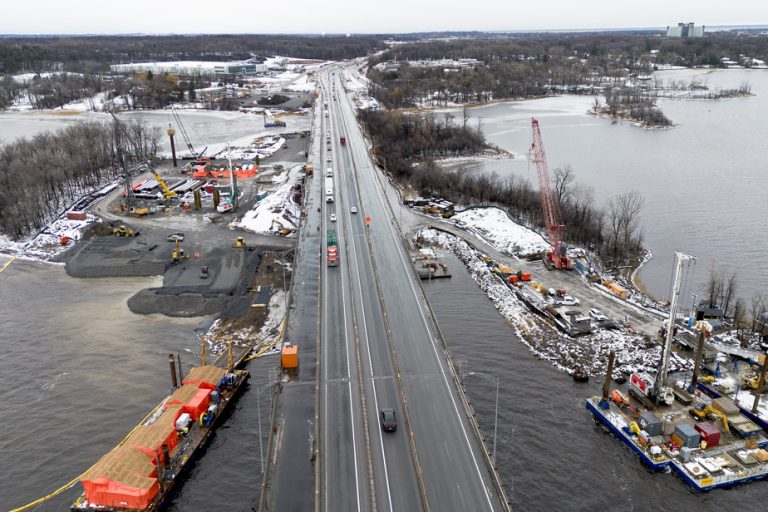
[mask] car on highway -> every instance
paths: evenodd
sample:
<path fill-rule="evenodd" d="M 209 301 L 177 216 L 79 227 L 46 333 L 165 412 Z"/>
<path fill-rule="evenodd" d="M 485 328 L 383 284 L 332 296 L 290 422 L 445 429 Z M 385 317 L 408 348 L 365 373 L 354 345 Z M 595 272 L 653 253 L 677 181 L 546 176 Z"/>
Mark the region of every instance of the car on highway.
<path fill-rule="evenodd" d="M 178 241 L 180 242 L 184 240 L 184 234 L 182 233 L 174 233 L 170 235 L 168 235 L 167 240 L 170 242 L 174 242 Z"/>
<path fill-rule="evenodd" d="M 356 206 L 352 206 L 350 209 L 350 213 L 355 214 L 359 213 L 358 212 L 358 210 Z"/>
<path fill-rule="evenodd" d="M 555 300 L 555 304 L 559 306 L 575 306 L 580 304 L 580 300 L 578 298 L 567 295 Z"/>
<path fill-rule="evenodd" d="M 599 309 L 595 308 L 590 308 L 589 313 L 592 318 L 596 321 L 601 322 L 607 321 L 608 319 Z"/>
<path fill-rule="evenodd" d="M 331 213 L 330 216 L 330 220 L 331 222 L 335 222 L 337 221 L 337 217 L 335 213 Z"/>
<path fill-rule="evenodd" d="M 326 161 L 327 163 L 331 163 L 332 161 L 331 155 L 328 155 Z"/>
<path fill-rule="evenodd" d="M 396 414 L 394 410 L 390 408 L 384 408 L 380 410 L 380 418 L 381 422 L 382 430 L 386 432 L 395 432 L 397 429 L 397 423 Z"/>

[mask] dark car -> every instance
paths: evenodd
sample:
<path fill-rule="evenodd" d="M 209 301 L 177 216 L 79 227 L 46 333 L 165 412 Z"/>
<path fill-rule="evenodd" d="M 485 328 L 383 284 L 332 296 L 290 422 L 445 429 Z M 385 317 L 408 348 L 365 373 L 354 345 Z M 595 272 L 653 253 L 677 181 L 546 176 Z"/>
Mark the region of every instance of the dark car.
<path fill-rule="evenodd" d="M 200 278 L 203 279 L 207 279 L 209 275 L 209 267 L 206 265 L 205 265 L 201 267 L 201 271 Z"/>
<path fill-rule="evenodd" d="M 393 432 L 397 430 L 397 423 L 396 414 L 394 410 L 390 408 L 380 409 L 380 417 L 381 421 L 382 429 L 387 432 Z"/>

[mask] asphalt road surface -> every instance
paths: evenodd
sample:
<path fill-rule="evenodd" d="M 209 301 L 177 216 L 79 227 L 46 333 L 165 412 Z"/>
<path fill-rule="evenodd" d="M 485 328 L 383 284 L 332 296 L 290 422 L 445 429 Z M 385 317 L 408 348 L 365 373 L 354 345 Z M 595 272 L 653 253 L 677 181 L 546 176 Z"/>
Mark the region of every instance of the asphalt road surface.
<path fill-rule="evenodd" d="M 322 510 L 502 510 L 481 445 L 467 415 L 418 281 L 382 196 L 384 191 L 368 154 L 367 146 L 354 117 L 354 108 L 342 87 L 338 70 L 335 75 L 320 73 L 322 100 L 328 100 L 328 117 L 323 112 L 322 143 L 325 165 L 319 178 L 324 180 L 326 167 L 333 167 L 334 203 L 323 202 L 323 236 L 329 228 L 337 230 L 340 258 L 339 267 L 328 267 L 323 259 L 321 297 L 320 474 L 319 493 Z M 382 432 L 378 415 L 381 408 L 394 408 L 398 418 L 398 432 Z M 346 137 L 346 145 L 339 144 L 339 136 Z M 338 220 L 329 220 L 333 212 Z M 330 132 L 330 146 L 325 140 Z"/>

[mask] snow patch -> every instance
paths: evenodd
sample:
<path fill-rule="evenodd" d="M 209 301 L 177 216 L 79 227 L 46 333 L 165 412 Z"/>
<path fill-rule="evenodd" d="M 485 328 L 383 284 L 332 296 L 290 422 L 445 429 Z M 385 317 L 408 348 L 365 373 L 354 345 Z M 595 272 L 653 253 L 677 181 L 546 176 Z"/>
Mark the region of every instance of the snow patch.
<path fill-rule="evenodd" d="M 524 257 L 540 253 L 546 250 L 551 246 L 542 236 L 530 229 L 520 225 L 511 220 L 505 212 L 497 208 L 474 208 L 456 214 L 452 219 L 456 221 L 458 226 L 476 234 L 499 251 L 512 255 Z"/>
<path fill-rule="evenodd" d="M 232 223 L 231 227 L 239 227 L 252 232 L 266 234 L 274 234 L 283 229 L 290 229 L 294 234 L 297 230 L 300 220 L 300 206 L 293 201 L 294 189 L 303 173 L 301 166 L 296 166 L 284 173 L 284 181 L 277 189 L 256 204 L 255 208 L 245 213 L 241 219 Z"/>

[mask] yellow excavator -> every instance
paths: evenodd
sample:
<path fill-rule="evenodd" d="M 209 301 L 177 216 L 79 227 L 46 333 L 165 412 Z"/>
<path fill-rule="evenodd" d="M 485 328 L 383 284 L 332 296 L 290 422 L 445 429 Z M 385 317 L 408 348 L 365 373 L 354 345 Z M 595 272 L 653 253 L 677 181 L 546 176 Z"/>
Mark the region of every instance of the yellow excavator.
<path fill-rule="evenodd" d="M 695 417 L 700 420 L 706 420 L 710 416 L 714 416 L 718 418 L 722 421 L 724 428 L 726 432 L 730 433 L 729 425 L 727 417 L 724 413 L 715 409 L 711 405 L 707 405 L 700 409 L 695 407 L 689 410 L 691 414 Z"/>
<path fill-rule="evenodd" d="M 246 248 L 246 244 L 245 242 L 244 237 L 240 236 L 241 237 L 237 237 L 236 241 L 234 242 L 232 247 L 235 248 Z"/>
<path fill-rule="evenodd" d="M 281 235 L 286 236 L 290 234 L 291 230 L 284 227 L 284 225 L 279 221 L 275 219 L 273 219 L 271 229 L 274 229 L 276 224 L 277 226 L 277 233 Z"/>
<path fill-rule="evenodd" d="M 172 251 L 171 258 L 171 263 L 175 263 L 184 259 L 188 259 L 188 256 L 182 248 L 180 248 L 180 243 L 177 238 L 175 241 L 175 246 Z"/>

